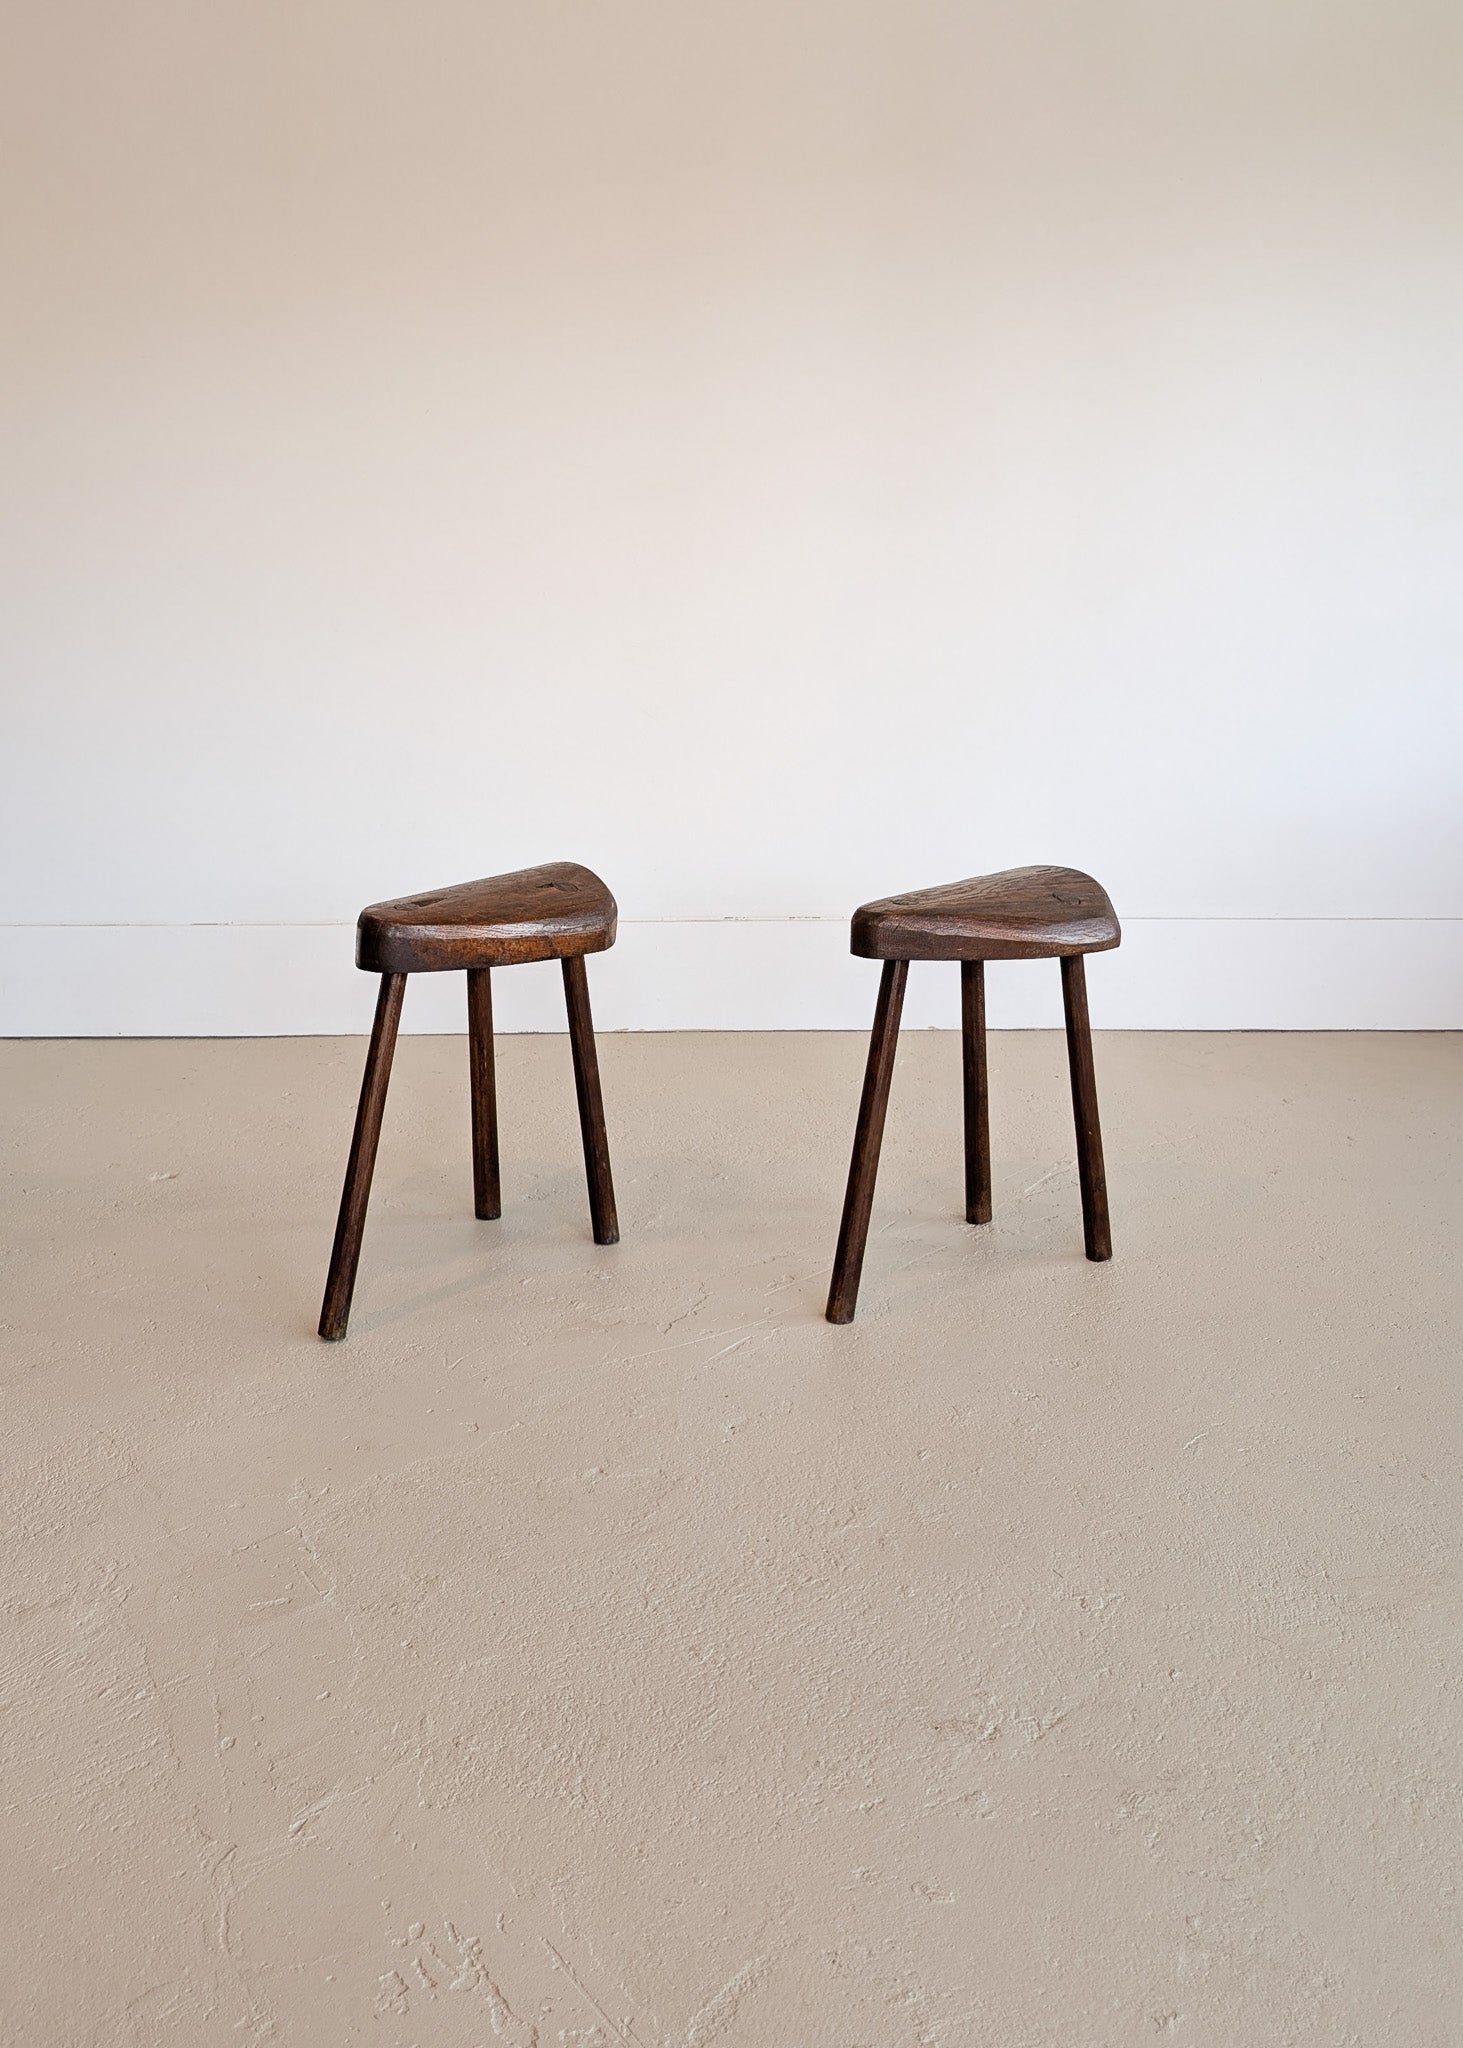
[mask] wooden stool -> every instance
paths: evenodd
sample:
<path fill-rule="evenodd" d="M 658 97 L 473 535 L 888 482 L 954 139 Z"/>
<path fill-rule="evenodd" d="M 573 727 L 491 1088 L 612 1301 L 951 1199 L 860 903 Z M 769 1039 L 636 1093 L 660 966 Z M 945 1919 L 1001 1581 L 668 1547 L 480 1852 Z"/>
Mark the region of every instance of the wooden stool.
<path fill-rule="evenodd" d="M 491 968 L 557 958 L 561 960 L 595 1243 L 609 1245 L 619 1240 L 584 957 L 613 945 L 618 909 L 607 887 L 590 870 L 571 863 L 555 863 L 370 906 L 358 918 L 357 966 L 382 977 L 319 1326 L 320 1337 L 334 1342 L 346 1333 L 374 1164 L 407 973 L 462 970 L 467 974 L 475 1215 L 488 1220 L 501 1215 L 491 987 Z"/>
<path fill-rule="evenodd" d="M 854 1317 L 909 961 L 957 960 L 961 963 L 966 1203 L 967 1221 L 978 1225 L 992 1218 L 983 971 L 985 961 L 1060 958 L 1087 1258 L 1098 1262 L 1111 1258 L 1108 1210 L 1082 955 L 1115 948 L 1122 934 L 1110 900 L 1097 882 L 1083 873 L 1052 866 L 1008 871 L 876 901 L 860 908 L 852 919 L 851 950 L 855 955 L 884 961 L 826 1318 L 843 1325 Z"/>

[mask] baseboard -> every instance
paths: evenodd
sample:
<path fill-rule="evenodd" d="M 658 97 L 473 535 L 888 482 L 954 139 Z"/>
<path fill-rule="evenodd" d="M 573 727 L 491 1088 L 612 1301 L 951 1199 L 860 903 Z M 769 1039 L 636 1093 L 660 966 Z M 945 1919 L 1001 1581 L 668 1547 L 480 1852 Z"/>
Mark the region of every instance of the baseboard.
<path fill-rule="evenodd" d="M 135 926 L 13 926 L 5 929 L 0 968 L 0 1036 L 271 1036 L 361 1032 L 369 1026 L 374 983 L 354 970 L 350 927 L 287 925 L 143 925 Z M 1092 1013 L 1098 1027 L 1136 1029 L 1463 1029 L 1463 920 L 1202 920 L 1128 919 L 1122 949 L 1088 963 Z M 848 955 L 845 920 L 622 922 L 617 947 L 590 964 L 597 1025 L 613 1030 L 865 1029 L 871 1013 L 878 968 Z M 993 965 L 988 974 L 990 1022 L 997 1028 L 1045 1027 L 1061 1021 L 1055 968 L 1040 964 Z M 562 1029 L 562 989 L 552 964 L 500 973 L 495 982 L 495 1014 L 507 1032 Z M 462 977 L 421 975 L 408 990 L 403 1029 L 432 1034 L 466 1028 Z M 958 1021 L 958 979 L 951 967 L 920 965 L 911 973 L 905 1015 L 908 1027 L 954 1026 Z"/>

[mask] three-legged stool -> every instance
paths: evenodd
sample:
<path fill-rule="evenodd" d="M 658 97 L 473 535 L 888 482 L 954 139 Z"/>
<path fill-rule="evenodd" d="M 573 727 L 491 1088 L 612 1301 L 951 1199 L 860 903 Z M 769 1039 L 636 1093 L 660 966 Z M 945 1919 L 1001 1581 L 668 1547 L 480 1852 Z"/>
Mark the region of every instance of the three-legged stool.
<path fill-rule="evenodd" d="M 555 863 L 369 906 L 358 921 L 357 965 L 382 977 L 319 1326 L 320 1337 L 335 1341 L 346 1334 L 376 1153 L 407 973 L 461 970 L 467 973 L 475 1214 L 487 1220 L 501 1215 L 491 984 L 492 968 L 555 958 L 561 959 L 595 1243 L 614 1244 L 619 1236 L 584 958 L 614 944 L 618 908 L 606 885 L 588 869 L 571 863 Z"/>
<path fill-rule="evenodd" d="M 992 1218 L 983 971 L 985 961 L 1060 958 L 1087 1258 L 1098 1262 L 1112 1256 L 1083 955 L 1117 947 L 1121 929 L 1106 892 L 1089 875 L 1062 868 L 1033 866 L 878 900 L 860 907 L 852 919 L 851 951 L 884 962 L 826 1316 L 831 1323 L 846 1324 L 854 1317 L 909 961 L 958 960 L 961 964 L 966 1203 L 967 1220 L 976 1225 Z"/>

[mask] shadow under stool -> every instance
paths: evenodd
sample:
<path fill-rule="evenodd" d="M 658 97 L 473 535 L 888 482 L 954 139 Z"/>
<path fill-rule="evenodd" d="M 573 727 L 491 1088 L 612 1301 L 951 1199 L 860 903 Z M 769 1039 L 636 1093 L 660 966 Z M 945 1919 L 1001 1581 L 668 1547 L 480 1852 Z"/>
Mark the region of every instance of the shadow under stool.
<path fill-rule="evenodd" d="M 959 961 L 961 968 L 966 1217 L 973 1225 L 990 1221 L 992 1215 L 985 1021 L 984 963 L 988 960 L 1060 959 L 1086 1253 L 1095 1262 L 1112 1256 L 1083 955 L 1117 947 L 1121 931 L 1108 895 L 1091 876 L 1059 867 L 1029 867 L 917 891 L 865 904 L 852 917 L 851 952 L 884 962 L 875 1014 L 826 1317 L 838 1325 L 854 1318 L 909 962 Z"/>
<path fill-rule="evenodd" d="M 553 863 L 369 906 L 358 918 L 357 966 L 380 974 L 381 981 L 319 1326 L 320 1337 L 334 1342 L 346 1334 L 383 1111 L 408 973 L 465 970 L 467 980 L 475 1215 L 482 1220 L 501 1216 L 491 980 L 492 968 L 558 958 L 561 962 L 595 1243 L 609 1246 L 619 1237 L 584 956 L 610 948 L 616 936 L 617 906 L 606 885 L 587 868 L 570 863 Z"/>

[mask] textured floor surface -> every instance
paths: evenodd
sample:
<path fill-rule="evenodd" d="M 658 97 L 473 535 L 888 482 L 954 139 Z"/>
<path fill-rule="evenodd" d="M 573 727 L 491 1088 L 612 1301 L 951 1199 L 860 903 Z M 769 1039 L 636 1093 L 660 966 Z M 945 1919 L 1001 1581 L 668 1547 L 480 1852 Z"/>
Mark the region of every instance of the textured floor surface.
<path fill-rule="evenodd" d="M 500 1045 L 505 1218 L 472 1221 L 463 1041 L 402 1042 L 350 1338 L 327 1348 L 312 1336 L 363 1047 L 356 1041 L 3 1045 L 3 1473 L 0 1477 L 0 2040 L 29 2048 L 374 2043 L 389 2048 L 1089 2048 L 1171 2038 L 1223 2048 L 1444 2048 L 1463 2039 L 1459 1318 L 1463 1276 L 1463 1038 L 1105 1035 L 1098 1044 L 1117 1258 L 1084 1262 L 1061 1041 L 1007 1034 L 992 1044 L 997 1222 L 979 1233 L 961 1224 L 958 1040 L 911 1033 L 902 1047 L 858 1323 L 838 1331 L 821 1320 L 863 1052 L 851 1036 L 608 1037 L 601 1049 L 624 1242 L 589 1243 L 566 1041 L 515 1038 Z"/>

